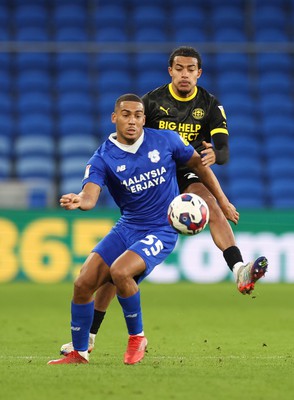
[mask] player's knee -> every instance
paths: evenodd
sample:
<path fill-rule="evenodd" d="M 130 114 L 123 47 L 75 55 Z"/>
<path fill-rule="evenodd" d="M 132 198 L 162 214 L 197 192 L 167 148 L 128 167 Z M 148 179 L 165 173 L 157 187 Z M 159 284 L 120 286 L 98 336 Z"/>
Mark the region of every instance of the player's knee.
<path fill-rule="evenodd" d="M 124 269 L 119 267 L 120 266 L 113 265 L 112 267 L 111 265 L 110 272 L 112 280 L 114 283 L 116 285 L 121 282 L 125 280 L 127 277 L 126 273 Z"/>
<path fill-rule="evenodd" d="M 89 284 L 80 276 L 76 278 L 74 282 L 74 293 L 75 297 L 83 298 L 85 297 L 86 298 L 94 293 L 95 289 L 95 288 L 93 285 Z"/>

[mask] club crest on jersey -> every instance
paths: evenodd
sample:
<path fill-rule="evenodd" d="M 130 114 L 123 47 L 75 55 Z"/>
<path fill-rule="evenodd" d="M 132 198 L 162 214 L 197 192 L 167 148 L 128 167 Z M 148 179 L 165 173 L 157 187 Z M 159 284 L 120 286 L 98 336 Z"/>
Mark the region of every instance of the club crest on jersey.
<path fill-rule="evenodd" d="M 155 163 L 159 162 L 160 158 L 160 154 L 158 150 L 155 150 L 148 152 L 148 158 L 152 161 L 150 162 Z"/>
<path fill-rule="evenodd" d="M 205 114 L 204 110 L 200 108 L 197 108 L 193 110 L 192 113 L 193 118 L 199 120 L 203 118 Z"/>

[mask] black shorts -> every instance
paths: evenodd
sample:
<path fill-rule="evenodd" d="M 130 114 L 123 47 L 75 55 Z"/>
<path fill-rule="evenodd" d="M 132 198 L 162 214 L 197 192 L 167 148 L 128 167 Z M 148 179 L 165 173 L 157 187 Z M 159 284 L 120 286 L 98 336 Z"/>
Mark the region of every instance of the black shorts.
<path fill-rule="evenodd" d="M 201 181 L 199 177 L 193 171 L 186 167 L 182 167 L 177 168 L 177 180 L 180 192 L 180 193 L 184 193 L 186 188 L 191 184 L 194 183 L 200 183 Z"/>

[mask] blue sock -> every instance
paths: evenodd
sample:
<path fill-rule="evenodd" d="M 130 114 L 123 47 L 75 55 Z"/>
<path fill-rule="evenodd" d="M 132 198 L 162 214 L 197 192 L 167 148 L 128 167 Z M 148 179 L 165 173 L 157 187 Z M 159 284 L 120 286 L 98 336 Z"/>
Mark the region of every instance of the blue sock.
<path fill-rule="evenodd" d="M 118 300 L 122 307 L 129 335 L 133 335 L 141 333 L 143 330 L 142 316 L 140 300 L 140 290 L 137 293 L 127 298 L 123 298 L 117 295 Z"/>
<path fill-rule="evenodd" d="M 94 311 L 94 301 L 86 304 L 77 304 L 71 303 L 71 318 L 72 316 L 71 324 L 71 328 L 73 345 L 75 350 L 80 351 L 84 351 L 88 350 L 88 343 L 90 330 L 93 319 Z"/>

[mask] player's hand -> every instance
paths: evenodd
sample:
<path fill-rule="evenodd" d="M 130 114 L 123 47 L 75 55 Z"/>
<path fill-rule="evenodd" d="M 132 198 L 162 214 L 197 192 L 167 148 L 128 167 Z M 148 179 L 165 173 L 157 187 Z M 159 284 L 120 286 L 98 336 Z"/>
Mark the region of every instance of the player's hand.
<path fill-rule="evenodd" d="M 73 210 L 79 208 L 81 204 L 81 199 L 79 195 L 73 193 L 69 193 L 69 194 L 62 195 L 62 196 L 60 199 L 60 206 L 65 209 L 68 210 Z"/>
<path fill-rule="evenodd" d="M 202 145 L 206 148 L 205 149 L 201 151 L 201 161 L 204 166 L 208 167 L 216 163 L 216 157 L 212 144 L 210 143 L 205 142 L 207 141 L 202 141 Z"/>
<path fill-rule="evenodd" d="M 234 205 L 229 202 L 225 205 L 221 205 L 221 208 L 226 218 L 231 221 L 236 225 L 239 221 L 239 213 L 236 209 Z"/>

